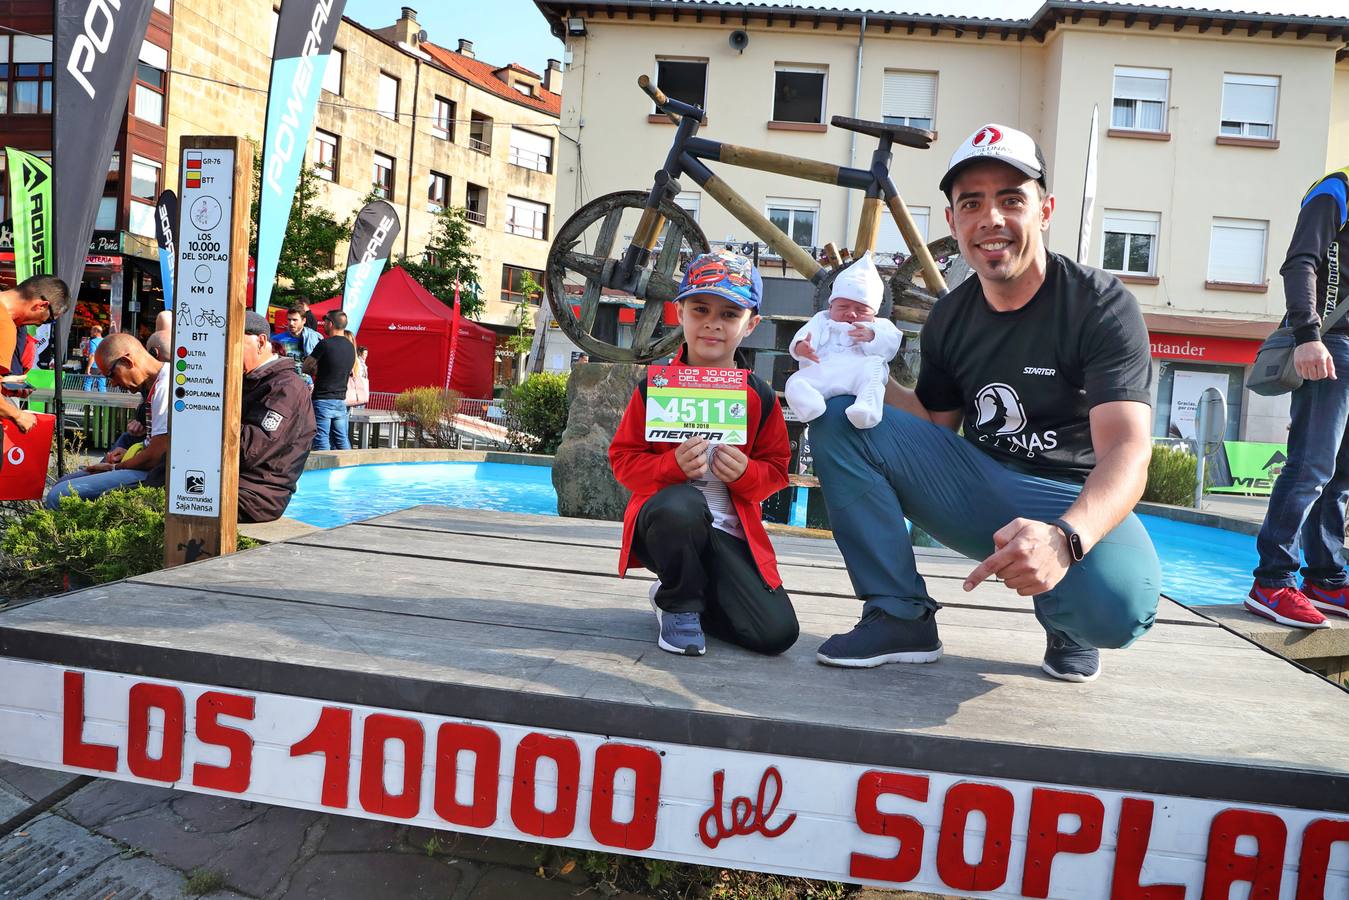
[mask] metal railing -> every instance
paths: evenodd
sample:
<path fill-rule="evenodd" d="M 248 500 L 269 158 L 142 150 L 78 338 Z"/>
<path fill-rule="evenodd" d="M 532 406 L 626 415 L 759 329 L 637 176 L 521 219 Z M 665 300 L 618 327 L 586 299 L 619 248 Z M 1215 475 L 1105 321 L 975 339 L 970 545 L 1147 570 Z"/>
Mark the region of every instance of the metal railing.
<path fill-rule="evenodd" d="M 466 209 L 464 215 L 465 220 L 473 224 L 484 226 L 488 223 L 486 213 L 470 209 Z"/>
<path fill-rule="evenodd" d="M 498 449 L 507 447 L 509 427 L 504 410 L 497 401 L 477 399 L 459 399 L 454 429 L 461 449 Z M 395 405 L 398 394 L 390 392 L 371 392 L 367 403 L 352 410 L 357 413 L 361 411 L 398 415 Z"/>

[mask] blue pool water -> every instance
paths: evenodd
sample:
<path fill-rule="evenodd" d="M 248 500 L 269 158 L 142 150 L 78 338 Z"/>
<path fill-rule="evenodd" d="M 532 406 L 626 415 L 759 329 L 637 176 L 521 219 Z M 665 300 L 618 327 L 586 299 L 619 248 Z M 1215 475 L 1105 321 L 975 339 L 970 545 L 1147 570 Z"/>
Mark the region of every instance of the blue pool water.
<path fill-rule="evenodd" d="M 435 504 L 457 507 L 556 515 L 556 498 L 549 467 L 494 463 L 437 462 L 363 465 L 305 472 L 284 515 L 317 527 L 328 528 L 422 504 Z"/>
<path fill-rule="evenodd" d="M 285 515 L 317 527 L 332 527 L 425 503 L 458 507 L 556 515 L 556 498 L 549 467 L 493 463 L 440 462 L 376 464 L 304 472 Z M 1256 558 L 1254 537 L 1146 515 L 1140 516 L 1157 549 L 1162 563 L 1163 593 L 1185 604 L 1206 605 L 1240 602 L 1248 591 Z"/>

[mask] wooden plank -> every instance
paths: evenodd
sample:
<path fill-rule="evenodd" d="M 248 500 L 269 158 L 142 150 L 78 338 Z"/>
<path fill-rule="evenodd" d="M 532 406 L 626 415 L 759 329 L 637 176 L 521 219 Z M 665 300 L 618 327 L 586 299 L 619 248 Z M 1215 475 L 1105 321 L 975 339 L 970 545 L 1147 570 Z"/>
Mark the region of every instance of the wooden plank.
<path fill-rule="evenodd" d="M 289 543 L 347 549 L 374 555 L 387 554 L 399 557 L 455 560 L 468 563 L 497 561 L 504 565 L 566 574 L 617 575 L 617 549 L 568 543 L 524 542 L 491 535 L 432 532 L 405 529 L 379 528 L 358 524 L 296 537 Z M 966 595 L 959 587 L 974 565 L 960 557 L 924 557 L 920 569 L 930 581 L 928 588 L 939 602 L 955 605 L 972 604 L 1032 613 L 1030 599 L 1021 598 L 994 582 L 985 582 Z M 855 592 L 840 559 L 836 556 L 826 564 L 797 565 L 780 562 L 779 569 L 789 593 L 802 592 L 855 599 Z M 1201 618 L 1168 601 L 1160 615 L 1163 620 L 1208 625 Z M 632 572 L 633 577 L 651 577 L 644 569 Z"/>
<path fill-rule="evenodd" d="M 210 656 L 216 679 L 250 671 L 260 662 L 283 662 L 328 670 L 612 703 L 631 703 L 650 710 L 712 712 L 887 733 L 915 732 L 971 740 L 1198 759 L 1241 760 L 1322 770 L 1349 771 L 1337 749 L 1349 736 L 1342 692 L 1267 655 L 1247 655 L 1239 691 L 1232 691 L 1229 667 L 1214 671 L 1197 653 L 1106 653 L 1107 676 L 1087 689 L 1050 682 L 1039 671 L 1040 637 L 1020 629 L 1021 617 L 995 613 L 978 614 L 990 627 L 947 627 L 949 654 L 934 666 L 891 666 L 863 673 L 817 666 L 810 641 L 779 658 L 765 658 L 716 643 L 711 656 L 696 661 L 657 652 L 649 640 L 650 617 L 638 604 L 602 612 L 608 622 L 648 632 L 646 641 L 546 630 L 548 607 L 535 603 L 535 625 L 523 627 L 308 605 L 145 584 L 122 583 L 42 601 L 0 616 L 0 651 L 13 656 L 21 636 L 30 647 L 45 631 L 115 642 L 151 661 L 169 649 Z M 1213 628 L 1205 632 L 1218 645 L 1239 639 Z M 975 618 L 969 611 L 948 610 L 956 620 Z"/>
<path fill-rule="evenodd" d="M 347 550 L 291 544 L 269 546 L 238 562 L 223 560 L 193 567 L 181 573 L 152 573 L 136 578 L 135 582 L 207 590 L 288 602 L 333 605 L 346 608 L 558 630 L 647 641 L 651 640 L 651 621 L 631 620 L 632 631 L 621 630 L 610 617 L 615 609 L 637 609 L 646 616 L 649 578 L 620 580 L 611 576 L 575 574 L 561 580 L 552 572 L 421 558 L 403 558 L 377 579 L 364 579 L 333 585 L 332 571 L 355 571 L 369 561 Z M 792 601 L 804 631 L 818 639 L 852 627 L 861 609 L 854 599 L 797 593 Z M 1185 643 L 1209 649 L 1214 644 L 1196 630 L 1162 623 L 1149 635 L 1146 645 Z M 987 627 L 1025 631 L 1041 641 L 1043 631 L 1026 606 L 1010 626 L 1001 618 L 987 620 Z M 259 566 L 290 573 L 286 580 L 260 584 L 256 575 Z M 993 606 L 951 606 L 950 609 L 1007 611 Z M 938 620 L 944 625 L 956 614 L 941 612 Z M 551 607 L 547 620 L 540 620 L 540 606 Z M 975 616 L 973 627 L 984 626 Z"/>

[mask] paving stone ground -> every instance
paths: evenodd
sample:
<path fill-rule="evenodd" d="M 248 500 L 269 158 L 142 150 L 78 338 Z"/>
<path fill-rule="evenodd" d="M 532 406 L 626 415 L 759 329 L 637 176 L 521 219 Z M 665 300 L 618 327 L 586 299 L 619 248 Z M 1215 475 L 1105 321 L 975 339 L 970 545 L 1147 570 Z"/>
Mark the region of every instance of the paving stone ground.
<path fill-rule="evenodd" d="M 218 873 L 224 886 L 208 895 L 213 900 L 361 900 L 380 897 L 401 900 L 557 900 L 584 895 L 599 897 L 578 868 L 563 877 L 539 878 L 539 845 L 310 812 L 114 781 L 93 780 L 0 840 L 0 900 L 183 900 L 191 872 Z M 28 768 L 0 760 L 0 821 L 5 821 L 73 781 L 75 776 Z M 863 891 L 852 900 L 941 900 L 902 892 Z M 636 894 L 610 894 L 608 900 L 640 900 Z"/>

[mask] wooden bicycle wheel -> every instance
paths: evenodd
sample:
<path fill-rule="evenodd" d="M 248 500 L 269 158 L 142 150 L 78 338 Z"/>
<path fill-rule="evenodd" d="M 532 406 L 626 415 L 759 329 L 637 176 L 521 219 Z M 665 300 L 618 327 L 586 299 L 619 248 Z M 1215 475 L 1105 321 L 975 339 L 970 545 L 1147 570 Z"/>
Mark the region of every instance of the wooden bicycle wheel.
<path fill-rule="evenodd" d="M 606 194 L 582 206 L 559 228 L 548 254 L 546 274 L 546 296 L 560 328 L 576 345 L 597 359 L 613 362 L 646 363 L 672 353 L 682 341 L 682 329 L 664 325 L 664 305 L 676 296 L 685 263 L 711 248 L 692 215 L 669 200 L 659 210 L 667 221 L 648 268 L 640 273 L 635 293 L 615 290 L 606 286 L 623 254 L 645 206 L 647 194 L 638 190 Z M 601 298 L 641 306 L 631 329 L 619 327 L 612 341 L 596 334 Z"/>
<path fill-rule="evenodd" d="M 928 312 L 937 299 L 936 295 L 927 289 L 921 277 L 921 267 L 917 257 L 911 257 L 899 266 L 890 283 L 894 306 L 891 316 L 893 320 L 921 324 L 926 321 Z M 928 244 L 928 250 L 936 261 L 949 289 L 953 289 L 974 273 L 967 261 L 961 258 L 956 240 L 952 237 L 944 237 Z"/>

